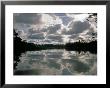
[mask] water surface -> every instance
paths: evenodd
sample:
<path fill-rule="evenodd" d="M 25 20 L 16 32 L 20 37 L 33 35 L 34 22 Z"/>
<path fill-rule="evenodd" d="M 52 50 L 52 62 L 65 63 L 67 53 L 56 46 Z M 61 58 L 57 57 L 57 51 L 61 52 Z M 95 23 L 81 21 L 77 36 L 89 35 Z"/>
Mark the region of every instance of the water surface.
<path fill-rule="evenodd" d="M 48 50 L 34 51 L 28 51 L 24 53 L 23 52 L 19 58 L 21 60 L 18 62 L 15 70 L 14 71 L 14 75 L 96 75 L 97 73 L 97 55 L 95 54 L 93 54 L 89 52 L 83 52 L 71 51 L 67 51 L 63 49 L 52 49 Z"/>

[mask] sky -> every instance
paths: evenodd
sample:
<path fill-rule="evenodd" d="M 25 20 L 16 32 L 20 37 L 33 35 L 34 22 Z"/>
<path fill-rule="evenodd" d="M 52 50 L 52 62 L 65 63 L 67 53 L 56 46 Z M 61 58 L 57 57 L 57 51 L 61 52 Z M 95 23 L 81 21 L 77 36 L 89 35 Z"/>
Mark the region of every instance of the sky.
<path fill-rule="evenodd" d="M 18 34 L 22 39 L 22 40 L 26 40 L 28 42 L 38 44 L 60 44 L 64 43 L 63 44 L 70 42 L 74 42 L 80 39 L 83 40 L 87 41 L 91 41 L 92 35 L 93 37 L 92 33 L 98 34 L 97 33 L 97 27 L 96 16 L 91 16 L 91 17 L 89 16 L 93 14 L 91 13 L 58 13 L 14 13 L 13 16 L 13 22 L 14 28 Z M 97 39 L 97 37 L 98 36 L 94 35 L 94 38 Z"/>

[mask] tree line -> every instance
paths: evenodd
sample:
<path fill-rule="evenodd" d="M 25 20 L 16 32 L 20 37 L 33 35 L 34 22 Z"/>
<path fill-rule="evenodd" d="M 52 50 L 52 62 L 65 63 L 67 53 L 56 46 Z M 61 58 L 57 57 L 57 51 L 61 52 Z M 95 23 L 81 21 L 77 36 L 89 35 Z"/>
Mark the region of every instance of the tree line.
<path fill-rule="evenodd" d="M 27 51 L 41 50 L 50 49 L 64 49 L 69 50 L 84 51 L 89 51 L 93 53 L 97 53 L 97 40 L 96 40 L 89 42 L 82 42 L 80 41 L 72 43 L 71 42 L 64 44 L 55 44 L 57 45 L 53 44 L 39 44 L 29 43 L 25 41 L 24 41 L 18 36 L 18 32 L 17 34 L 15 30 L 14 31 L 14 53 L 15 55 L 19 53 L 21 53 Z"/>

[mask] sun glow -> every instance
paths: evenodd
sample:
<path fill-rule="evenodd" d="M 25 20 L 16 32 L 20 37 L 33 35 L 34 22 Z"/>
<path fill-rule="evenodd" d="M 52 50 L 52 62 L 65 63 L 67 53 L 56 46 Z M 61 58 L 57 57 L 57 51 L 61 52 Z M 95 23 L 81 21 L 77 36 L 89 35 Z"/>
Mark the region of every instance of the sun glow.
<path fill-rule="evenodd" d="M 75 15 L 75 20 L 79 20 L 83 22 L 88 16 L 89 18 L 89 14 L 78 14 L 80 15 Z"/>
<path fill-rule="evenodd" d="M 63 42 L 66 43 L 70 41 L 69 36 L 67 35 L 63 35 Z"/>
<path fill-rule="evenodd" d="M 58 17 L 56 16 L 52 16 L 48 14 L 42 14 L 41 21 L 47 26 L 52 26 L 56 24 L 62 24 L 62 20 Z"/>

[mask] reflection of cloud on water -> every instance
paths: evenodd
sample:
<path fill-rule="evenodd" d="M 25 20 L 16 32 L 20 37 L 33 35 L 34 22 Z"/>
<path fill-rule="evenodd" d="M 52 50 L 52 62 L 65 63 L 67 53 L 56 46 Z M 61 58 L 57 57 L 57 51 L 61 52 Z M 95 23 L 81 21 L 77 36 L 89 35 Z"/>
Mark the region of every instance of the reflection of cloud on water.
<path fill-rule="evenodd" d="M 17 71 L 21 71 L 21 72 L 25 70 L 29 70 L 31 71 L 32 70 L 39 71 L 39 75 L 96 75 L 97 73 L 97 59 L 96 55 L 89 53 L 90 52 L 85 53 L 83 52 L 79 53 L 75 51 L 58 50 L 53 50 L 53 49 L 51 50 L 34 51 L 29 51 L 21 55 L 20 59 L 20 63 L 19 61 L 17 68 Z M 29 73 L 33 75 L 33 72 L 33 71 Z"/>
<path fill-rule="evenodd" d="M 62 60 L 62 61 L 66 68 L 67 68 L 73 73 L 79 74 L 79 73 L 83 72 L 87 72 L 89 70 L 89 66 L 88 65 L 81 62 L 77 60 L 73 60 L 72 59 L 68 60 Z"/>

